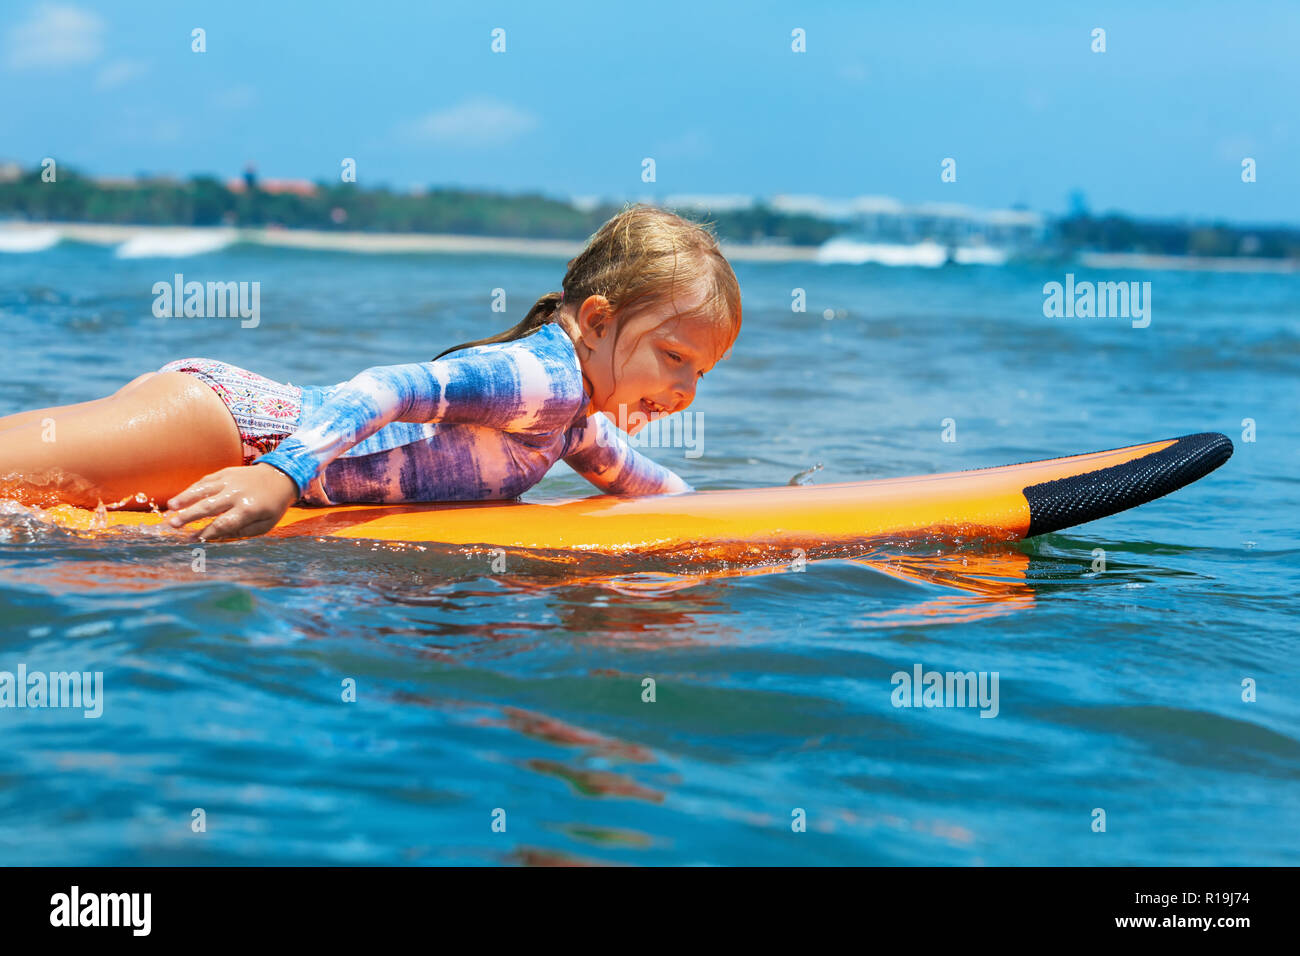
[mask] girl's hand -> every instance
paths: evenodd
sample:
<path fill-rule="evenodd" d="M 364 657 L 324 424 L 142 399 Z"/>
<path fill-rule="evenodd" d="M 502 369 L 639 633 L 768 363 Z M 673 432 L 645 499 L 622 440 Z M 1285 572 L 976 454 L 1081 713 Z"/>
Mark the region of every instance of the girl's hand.
<path fill-rule="evenodd" d="M 299 497 L 298 487 L 291 478 L 271 465 L 263 463 L 249 466 L 225 468 L 202 478 L 167 502 L 169 511 L 176 511 L 167 519 L 171 525 L 178 528 L 195 520 L 215 515 L 221 515 L 200 531 L 199 540 L 255 536 L 272 529 L 287 510 Z"/>

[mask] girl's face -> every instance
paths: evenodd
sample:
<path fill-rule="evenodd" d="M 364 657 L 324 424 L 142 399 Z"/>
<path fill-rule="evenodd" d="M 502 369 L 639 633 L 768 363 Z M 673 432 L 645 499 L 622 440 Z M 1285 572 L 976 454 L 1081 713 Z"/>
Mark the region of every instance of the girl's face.
<path fill-rule="evenodd" d="M 588 414 L 602 411 L 629 434 L 635 434 L 650 421 L 685 409 L 693 400 L 699 379 L 722 358 L 716 328 L 703 320 L 679 317 L 677 312 L 689 312 L 699 306 L 703 292 L 692 294 L 688 302 L 653 304 L 625 318 L 622 330 L 615 345 L 611 310 L 604 296 L 590 296 L 580 304 L 576 317 L 580 336 L 576 346 L 591 399 Z"/>

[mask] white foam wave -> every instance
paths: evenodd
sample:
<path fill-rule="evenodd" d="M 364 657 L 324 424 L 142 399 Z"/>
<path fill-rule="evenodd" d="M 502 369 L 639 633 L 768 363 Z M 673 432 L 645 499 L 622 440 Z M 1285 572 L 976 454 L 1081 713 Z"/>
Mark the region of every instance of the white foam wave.
<path fill-rule="evenodd" d="M 1009 258 L 1009 253 L 1004 250 L 989 246 L 972 246 L 970 247 L 959 247 L 954 250 L 953 258 L 956 263 L 966 265 L 987 265 L 1000 266 L 1006 264 Z"/>
<path fill-rule="evenodd" d="M 890 266 L 916 266 L 930 268 L 942 266 L 947 262 L 948 256 L 946 248 L 938 243 L 928 241 L 909 245 L 864 242 L 845 238 L 830 239 L 818 249 L 816 261 L 825 264 L 851 264 L 858 265 L 872 263 Z"/>
<path fill-rule="evenodd" d="M 37 229 L 0 229 L 0 253 L 30 253 L 43 251 L 52 247 L 60 241 L 61 235 L 58 230 L 51 228 L 41 228 Z"/>
<path fill-rule="evenodd" d="M 115 253 L 118 258 L 173 258 L 194 256 L 218 251 L 230 245 L 237 237 L 235 230 L 216 230 L 176 231 L 150 231 L 133 236 L 118 246 Z"/>

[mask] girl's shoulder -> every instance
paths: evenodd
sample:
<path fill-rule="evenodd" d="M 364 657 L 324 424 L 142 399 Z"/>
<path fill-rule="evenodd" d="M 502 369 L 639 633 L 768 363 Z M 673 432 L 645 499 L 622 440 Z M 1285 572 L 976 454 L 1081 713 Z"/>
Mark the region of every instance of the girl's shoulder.
<path fill-rule="evenodd" d="M 495 393 L 502 395 L 514 393 L 512 397 L 531 412 L 527 431 L 554 432 L 570 427 L 585 409 L 588 401 L 584 388 L 580 364 L 572 340 L 558 324 L 548 322 L 518 339 L 467 349 L 460 354 L 468 359 L 476 352 L 482 352 L 485 366 L 494 366 L 514 381 L 501 383 Z"/>
<path fill-rule="evenodd" d="M 470 346 L 452 352 L 445 358 L 466 358 L 476 356 L 482 357 L 491 355 L 529 353 L 553 353 L 566 357 L 571 354 L 576 364 L 576 352 L 569 336 L 560 326 L 553 322 L 547 322 L 517 338 L 506 341 Z"/>
<path fill-rule="evenodd" d="M 574 345 L 567 332 L 557 322 L 547 321 L 514 342 L 539 351 L 550 351 L 560 353 L 567 357 L 572 356 L 576 365 L 576 352 Z"/>

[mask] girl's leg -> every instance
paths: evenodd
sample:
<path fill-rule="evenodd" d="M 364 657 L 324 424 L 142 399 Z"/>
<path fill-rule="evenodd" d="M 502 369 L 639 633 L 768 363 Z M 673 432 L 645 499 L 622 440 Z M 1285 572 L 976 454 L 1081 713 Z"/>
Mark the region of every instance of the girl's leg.
<path fill-rule="evenodd" d="M 32 422 L 40 422 L 47 418 L 58 418 L 68 414 L 87 410 L 129 390 L 158 373 L 148 372 L 137 377 L 118 390 L 113 396 L 62 406 L 56 406 L 17 413 L 6 416 L 0 416 L 0 431 Z"/>
<path fill-rule="evenodd" d="M 114 503 L 141 494 L 164 510 L 166 500 L 206 474 L 243 463 L 242 443 L 235 421 L 220 397 L 204 383 L 186 373 L 166 372 L 141 377 L 112 396 L 87 403 L 77 411 L 40 410 L 55 421 L 52 429 L 46 429 L 40 418 L 0 431 L 0 496 L 46 507 L 60 502 L 95 508 L 99 501 Z M 126 510 L 149 510 L 149 500 L 124 504 Z"/>

